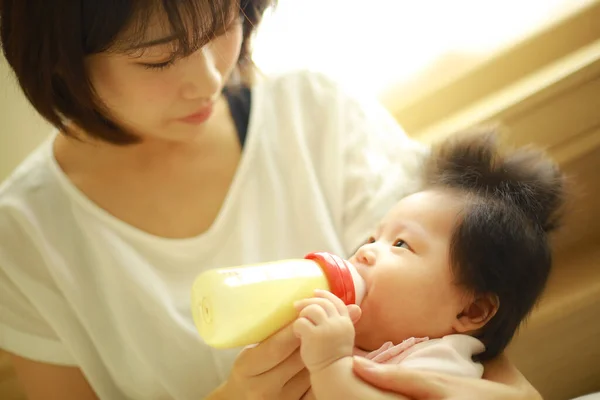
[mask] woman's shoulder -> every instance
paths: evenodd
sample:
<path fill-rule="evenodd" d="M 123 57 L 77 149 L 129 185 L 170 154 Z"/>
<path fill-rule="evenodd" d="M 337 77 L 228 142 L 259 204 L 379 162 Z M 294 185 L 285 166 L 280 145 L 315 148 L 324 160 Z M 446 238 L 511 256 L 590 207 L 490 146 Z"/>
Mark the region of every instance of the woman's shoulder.
<path fill-rule="evenodd" d="M 52 136 L 42 143 L 24 158 L 4 180 L 0 184 L 0 214 L 6 213 L 8 209 L 20 208 L 30 203 L 41 195 L 45 196 L 58 184 L 51 170 L 51 148 Z"/>
<path fill-rule="evenodd" d="M 255 83 L 256 86 L 265 85 L 284 87 L 289 87 L 294 86 L 297 88 L 307 88 L 311 86 L 333 87 L 339 84 L 334 78 L 323 72 L 311 69 L 293 69 L 285 71 L 272 73 L 260 76 Z"/>
<path fill-rule="evenodd" d="M 0 244 L 5 245 L 9 242 L 20 243 L 24 246 L 30 240 L 32 235 L 43 234 L 51 236 L 55 235 L 66 228 L 65 212 L 69 202 L 53 169 L 51 152 L 52 146 L 52 138 L 49 138 L 32 151 L 12 172 L 0 185 Z"/>
<path fill-rule="evenodd" d="M 53 178 L 52 173 L 48 167 L 51 145 L 50 141 L 45 141 L 30 153 L 8 176 L 0 185 L 0 286 L 10 292 L 11 299 L 17 297 L 13 283 L 19 281 L 53 282 L 40 253 L 47 243 L 43 238 L 55 238 L 63 236 L 61 233 L 66 231 L 65 211 L 59 196 L 58 185 Z M 8 284 L 7 276 L 12 283 Z M 5 298 L 9 297 L 8 291 Z"/>
<path fill-rule="evenodd" d="M 380 118 L 378 113 L 382 108 L 375 99 L 359 95 L 351 88 L 325 73 L 307 69 L 302 69 L 268 75 L 257 81 L 252 88 L 251 129 L 258 132 L 261 138 L 266 139 L 278 152 L 294 146 L 284 144 L 290 141 L 307 146 L 313 155 L 317 147 L 344 147 L 344 142 L 352 141 L 350 130 L 359 125 L 374 124 L 369 120 Z M 372 104 L 379 110 L 372 116 Z"/>
<path fill-rule="evenodd" d="M 329 109 L 343 101 L 354 97 L 351 89 L 348 85 L 344 85 L 333 77 L 323 72 L 307 69 L 300 69 L 277 73 L 266 76 L 260 79 L 255 83 L 254 91 L 259 96 L 264 95 L 266 99 L 279 104 L 290 104 L 297 103 L 302 104 L 303 108 L 310 108 L 321 109 L 325 107 Z"/>

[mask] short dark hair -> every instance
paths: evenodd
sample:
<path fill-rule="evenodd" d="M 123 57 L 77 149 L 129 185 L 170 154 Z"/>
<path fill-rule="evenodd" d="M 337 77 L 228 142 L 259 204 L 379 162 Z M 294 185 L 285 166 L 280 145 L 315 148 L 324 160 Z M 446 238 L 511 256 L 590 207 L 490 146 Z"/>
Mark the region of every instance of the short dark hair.
<path fill-rule="evenodd" d="M 172 33 L 177 35 L 177 50 L 183 54 L 189 54 L 225 29 L 227 24 L 239 13 L 244 19 L 242 48 L 238 63 L 238 72 L 243 73 L 251 66 L 250 51 L 250 38 L 264 11 L 270 6 L 275 4 L 277 0 L 212 0 L 202 2 L 198 0 L 52 0 L 0 0 L 0 42 L 4 55 L 15 74 L 22 90 L 35 109 L 49 122 L 66 134 L 65 120 L 71 120 L 91 136 L 114 144 L 130 144 L 140 141 L 136 136 L 120 128 L 110 119 L 97 98 L 87 75 L 84 61 L 87 56 L 107 51 L 120 51 L 142 42 L 152 14 L 157 11 L 166 15 Z M 129 33 L 126 38 L 119 37 L 125 30 Z"/>
<path fill-rule="evenodd" d="M 514 150 L 502 150 L 499 143 L 499 131 L 495 128 L 482 127 L 456 135 L 434 147 L 425 172 L 428 187 L 454 191 L 459 195 L 465 195 L 466 201 L 453 232 L 450 248 L 450 262 L 457 282 L 476 294 L 492 294 L 498 297 L 499 307 L 495 315 L 476 336 L 485 344 L 486 350 L 476 358 L 483 360 L 494 358 L 508 345 L 521 323 L 529 314 L 544 290 L 550 272 L 552 261 L 549 234 L 559 226 L 565 203 L 565 178 L 556 164 L 540 150 L 528 146 Z"/>

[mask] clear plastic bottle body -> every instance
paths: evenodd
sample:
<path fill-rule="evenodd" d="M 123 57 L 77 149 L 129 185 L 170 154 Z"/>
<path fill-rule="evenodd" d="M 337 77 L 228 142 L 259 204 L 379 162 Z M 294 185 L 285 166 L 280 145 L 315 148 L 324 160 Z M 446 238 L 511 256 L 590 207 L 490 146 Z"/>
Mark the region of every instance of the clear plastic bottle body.
<path fill-rule="evenodd" d="M 313 296 L 315 289 L 329 290 L 344 300 L 347 304 L 356 302 L 357 297 L 362 298 L 364 290 L 364 284 L 352 266 L 346 261 L 326 253 L 314 253 L 303 259 L 294 259 L 206 271 L 195 280 L 192 290 L 192 311 L 195 323 L 200 335 L 207 344 L 215 348 L 232 348 L 260 342 L 294 320 L 298 314 L 293 306 L 295 301 Z"/>

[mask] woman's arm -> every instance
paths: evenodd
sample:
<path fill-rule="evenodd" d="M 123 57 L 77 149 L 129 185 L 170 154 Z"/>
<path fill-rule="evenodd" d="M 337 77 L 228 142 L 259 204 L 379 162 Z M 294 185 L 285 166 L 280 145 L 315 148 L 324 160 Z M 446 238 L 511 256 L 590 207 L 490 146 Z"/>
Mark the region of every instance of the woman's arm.
<path fill-rule="evenodd" d="M 507 385 L 520 390 L 524 394 L 526 399 L 539 400 L 543 400 L 540 394 L 511 362 L 505 354 L 502 354 L 492 360 L 483 364 L 485 368 L 483 378 L 490 381 Z"/>
<path fill-rule="evenodd" d="M 37 362 L 14 355 L 11 355 L 11 359 L 16 371 L 17 377 L 29 400 L 46 400 L 50 399 L 73 400 L 98 400 L 98 398 L 79 368 L 54 365 Z"/>

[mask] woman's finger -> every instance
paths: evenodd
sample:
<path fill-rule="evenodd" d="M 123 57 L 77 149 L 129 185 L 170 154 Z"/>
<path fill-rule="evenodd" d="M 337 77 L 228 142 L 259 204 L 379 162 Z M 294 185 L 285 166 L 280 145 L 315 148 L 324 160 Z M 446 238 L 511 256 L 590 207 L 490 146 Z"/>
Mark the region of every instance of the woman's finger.
<path fill-rule="evenodd" d="M 256 376 L 264 373 L 272 369 L 285 360 L 300 347 L 300 341 L 293 331 L 293 324 L 289 324 L 253 348 L 247 348 L 242 351 L 236 360 L 236 367 L 235 369 L 246 376 Z"/>
<path fill-rule="evenodd" d="M 401 368 L 397 365 L 389 365 L 379 364 L 361 357 L 354 357 L 353 367 L 355 374 L 368 383 L 381 389 L 390 391 L 410 398 L 419 399 L 443 399 L 447 393 L 441 377 L 437 374 Z"/>
<path fill-rule="evenodd" d="M 482 399 L 493 400 L 541 399 L 538 394 L 483 379 L 466 378 L 448 374 L 404 368 L 397 365 L 383 365 L 361 358 L 355 357 L 353 369 L 357 376 L 374 387 L 407 397 L 413 400 L 478 400 Z"/>
<path fill-rule="evenodd" d="M 279 398 L 284 399 L 290 399 L 297 400 L 302 398 L 308 391 L 310 387 L 310 376 L 309 371 L 305 368 L 304 368 L 299 372 L 291 379 L 286 383 L 282 389 L 282 392 Z"/>
<path fill-rule="evenodd" d="M 260 376 L 260 379 L 264 379 L 270 382 L 277 382 L 282 384 L 289 381 L 296 375 L 305 368 L 305 366 L 301 358 L 300 349 L 296 349 L 290 356 L 277 366 L 277 368 L 266 372 Z"/>

